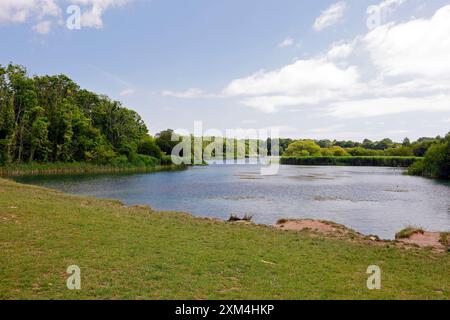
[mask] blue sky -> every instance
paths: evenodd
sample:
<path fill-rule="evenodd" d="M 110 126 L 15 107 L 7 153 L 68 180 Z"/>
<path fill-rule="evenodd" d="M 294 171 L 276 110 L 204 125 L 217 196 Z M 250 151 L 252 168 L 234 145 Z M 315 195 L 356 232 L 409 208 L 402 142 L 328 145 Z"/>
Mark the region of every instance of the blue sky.
<path fill-rule="evenodd" d="M 201 0 L 0 0 L 0 65 L 11 61 L 26 66 L 31 74 L 67 74 L 83 87 L 119 100 L 142 115 L 152 133 L 168 128 L 192 130 L 194 121 L 202 120 L 205 128 L 229 129 L 238 128 L 279 128 L 283 136 L 317 138 L 354 139 L 390 137 L 400 141 L 404 136 L 414 137 L 443 135 L 450 130 L 450 58 L 450 43 L 450 1 L 396 0 L 301 1 L 297 0 L 226 0 L 219 1 Z M 81 10 L 81 30 L 69 30 L 66 26 L 67 6 L 77 4 Z M 367 22 L 372 16 L 366 12 L 372 4 L 382 18 L 369 28 Z"/>

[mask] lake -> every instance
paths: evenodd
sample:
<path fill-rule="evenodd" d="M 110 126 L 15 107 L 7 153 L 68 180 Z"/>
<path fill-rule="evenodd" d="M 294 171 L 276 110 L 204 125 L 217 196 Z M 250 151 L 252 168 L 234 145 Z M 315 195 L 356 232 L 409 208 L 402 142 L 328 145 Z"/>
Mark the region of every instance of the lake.
<path fill-rule="evenodd" d="M 255 165 L 210 165 L 201 167 L 194 167 L 181 171 L 138 174 L 84 175 L 59 175 L 16 177 L 15 181 L 53 188 L 69 193 L 121 200 L 125 205 L 149 204 L 153 209 L 188 212 L 195 215 L 228 219 L 230 214 L 253 215 L 253 222 L 265 224 L 274 224 L 279 218 L 307 218 L 328 220 L 338 222 L 365 234 L 374 234 L 384 239 L 393 239 L 396 232 L 409 225 L 421 227 L 433 231 L 450 231 L 450 183 L 403 175 L 402 169 L 377 167 L 347 167 L 281 166 L 277 176 L 259 176 L 259 167 Z"/>

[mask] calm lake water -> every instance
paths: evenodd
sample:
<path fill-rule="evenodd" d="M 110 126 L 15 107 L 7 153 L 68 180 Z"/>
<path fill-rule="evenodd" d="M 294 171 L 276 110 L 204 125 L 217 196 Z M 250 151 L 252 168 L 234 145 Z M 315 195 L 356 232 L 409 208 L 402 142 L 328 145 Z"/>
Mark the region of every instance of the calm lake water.
<path fill-rule="evenodd" d="M 259 176 L 259 167 L 248 165 L 211 165 L 206 167 L 196 167 L 181 171 L 138 174 L 43 176 L 23 177 L 15 178 L 20 182 L 39 185 L 57 189 L 70 193 L 120 200 L 128 205 L 147 204 L 156 209 L 188 212 L 197 215 L 227 219 L 231 213 L 240 215 L 251 214 L 256 223 L 273 224 L 280 218 L 309 218 L 329 220 L 343 224 L 365 234 L 375 234 L 385 239 L 392 239 L 394 234 L 406 226 L 411 225 L 435 231 L 450 231 L 450 184 L 418 177 L 404 176 L 401 170 L 394 168 L 366 167 L 326 167 L 282 166 L 277 176 Z"/>

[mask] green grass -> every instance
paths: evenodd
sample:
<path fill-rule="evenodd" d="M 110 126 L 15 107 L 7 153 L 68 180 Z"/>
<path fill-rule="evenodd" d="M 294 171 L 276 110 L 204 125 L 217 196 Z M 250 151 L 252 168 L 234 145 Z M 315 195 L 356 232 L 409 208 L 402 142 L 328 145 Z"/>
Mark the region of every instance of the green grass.
<path fill-rule="evenodd" d="M 181 169 L 183 166 L 169 165 L 154 165 L 150 166 L 140 165 L 134 165 L 130 163 L 119 165 L 102 165 L 83 162 L 72 162 L 40 163 L 36 163 L 26 163 L 12 164 L 5 166 L 0 166 L 0 176 L 15 176 L 28 175 L 51 174 L 69 174 L 92 173 L 109 173 L 142 172 L 148 172 L 177 169 Z"/>
<path fill-rule="evenodd" d="M 446 247 L 447 247 L 450 252 L 450 232 L 442 232 L 440 236 L 440 243 Z"/>
<path fill-rule="evenodd" d="M 335 156 L 325 157 L 320 157 L 310 156 L 308 157 L 283 157 L 279 160 L 281 164 L 292 165 L 320 165 L 343 166 L 375 166 L 398 167 L 408 167 L 420 159 L 419 157 L 401 157 L 379 156 L 345 156 L 339 157 Z"/>
<path fill-rule="evenodd" d="M 424 232 L 425 231 L 421 228 L 419 228 L 412 226 L 408 226 L 410 227 L 407 227 L 397 233 L 396 232 L 395 238 L 398 239 L 405 239 L 409 238 L 414 234 L 419 233 L 423 234 Z"/>
<path fill-rule="evenodd" d="M 0 299 L 271 299 L 450 299 L 450 254 L 436 253 L 428 250 L 395 248 L 389 243 L 369 245 L 356 241 L 318 236 L 309 231 L 295 232 L 282 232 L 270 227 L 229 223 L 192 217 L 188 215 L 170 212 L 156 212 L 144 207 L 126 208 L 118 202 L 69 195 L 39 187 L 22 185 L 0 178 Z M 81 268 L 82 280 L 80 292 L 66 289 L 66 268 L 74 264 Z M 366 286 L 368 265 L 379 265 L 382 270 L 382 290 L 369 291 Z"/>

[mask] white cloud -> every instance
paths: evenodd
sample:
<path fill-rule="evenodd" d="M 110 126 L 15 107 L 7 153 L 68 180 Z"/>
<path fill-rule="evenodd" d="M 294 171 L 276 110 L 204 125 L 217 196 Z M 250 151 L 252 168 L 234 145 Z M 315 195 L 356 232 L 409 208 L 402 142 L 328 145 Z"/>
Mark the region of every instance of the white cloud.
<path fill-rule="evenodd" d="M 199 98 L 205 96 L 205 94 L 201 89 L 195 88 L 191 88 L 184 91 L 176 91 L 166 90 L 162 92 L 162 95 L 168 97 L 185 98 L 189 99 L 194 98 Z"/>
<path fill-rule="evenodd" d="M 108 9 L 112 7 L 119 7 L 127 4 L 131 0 L 71 0 L 72 3 L 79 4 L 85 6 L 89 8 L 88 10 L 83 12 L 81 18 L 81 23 L 82 27 L 102 28 L 103 26 L 102 14 Z"/>
<path fill-rule="evenodd" d="M 300 108 L 319 108 L 326 111 L 326 115 L 342 118 L 372 117 L 409 112 L 450 112 L 450 104 L 450 63 L 450 6 L 446 6 L 437 11 L 433 17 L 426 19 L 414 19 L 406 22 L 381 26 L 365 35 L 357 37 L 351 41 L 333 43 L 328 51 L 310 59 L 300 60 L 275 70 L 267 71 L 262 70 L 252 75 L 233 80 L 223 90 L 224 96 L 240 97 L 240 103 L 263 112 L 272 113 L 285 108 L 292 110 Z"/>
<path fill-rule="evenodd" d="M 341 1 L 332 5 L 321 13 L 321 14 L 315 21 L 314 26 L 313 26 L 316 31 L 320 31 L 337 23 L 337 22 L 341 21 L 344 15 L 347 6 L 346 2 Z"/>
<path fill-rule="evenodd" d="M 57 17 L 61 15 L 61 10 L 59 6 L 57 4 L 55 0 L 41 0 L 40 3 L 40 10 L 39 17 L 41 18 L 45 16 L 50 16 Z"/>
<path fill-rule="evenodd" d="M 6 24 L 7 23 L 22 23 L 28 20 L 29 18 L 34 17 L 37 19 L 41 19 L 46 16 L 58 16 L 60 12 L 59 8 L 55 1 L 56 0 L 0 0 L 0 23 Z"/>
<path fill-rule="evenodd" d="M 329 50 L 327 54 L 328 59 L 333 60 L 338 60 L 347 58 L 353 52 L 354 48 L 354 43 L 334 43 Z"/>
<path fill-rule="evenodd" d="M 424 112 L 450 112 L 450 95 L 436 95 L 438 96 L 422 97 L 402 97 L 382 98 L 366 99 L 349 101 L 337 102 L 331 104 L 330 107 L 329 114 L 341 118 L 353 118 L 372 117 L 384 115 L 395 114 L 406 112 L 415 112 L 419 111 Z"/>
<path fill-rule="evenodd" d="M 276 70 L 267 72 L 260 71 L 248 77 L 234 80 L 224 90 L 224 94 L 233 96 L 242 95 L 275 95 L 279 94 L 294 95 L 300 95 L 308 93 L 323 93 L 323 91 L 341 90 L 356 85 L 359 77 L 358 71 L 355 67 L 339 68 L 334 64 L 323 59 L 313 59 L 309 60 L 300 60 Z"/>
<path fill-rule="evenodd" d="M 255 97 L 252 97 L 241 100 L 241 104 L 251 107 L 265 113 L 273 113 L 277 111 L 281 107 L 291 106 L 304 105 L 316 104 L 319 99 L 317 96 L 306 97 L 292 96 L 259 96 Z"/>
<path fill-rule="evenodd" d="M 385 76 L 407 76 L 442 77 L 449 77 L 450 73 L 450 5 L 440 8 L 431 19 L 416 19 L 399 25 L 390 24 L 379 27 L 375 29 L 365 36 L 363 41 L 372 58 L 373 62 Z"/>
<path fill-rule="evenodd" d="M 292 46 L 294 43 L 294 39 L 293 39 L 289 37 L 284 40 L 278 45 L 280 48 L 284 48 Z"/>
<path fill-rule="evenodd" d="M 44 35 L 49 33 L 51 29 L 52 23 L 51 21 L 45 20 L 46 21 L 42 21 L 36 24 L 32 29 L 38 33 Z"/>
<path fill-rule="evenodd" d="M 360 85 L 358 82 L 359 76 L 358 70 L 353 66 L 341 68 L 323 58 L 306 60 L 298 60 L 291 64 L 276 70 L 267 72 L 260 71 L 248 77 L 234 80 L 223 90 L 223 95 L 232 97 L 239 96 L 246 96 L 241 101 L 242 104 L 268 113 L 278 111 L 279 107 L 309 105 L 346 96 L 350 92 L 358 89 Z"/>
<path fill-rule="evenodd" d="M 58 0 L 0 0 L 0 24 L 21 23 L 25 23 L 31 21 L 35 23 L 33 30 L 39 33 L 44 34 L 48 33 L 52 25 L 59 24 L 50 21 L 48 17 L 61 18 L 62 12 L 60 5 L 58 4 Z M 81 23 L 82 27 L 103 28 L 103 23 L 102 16 L 107 9 L 116 7 L 120 7 L 128 3 L 133 0 L 66 0 L 64 1 L 59 1 L 59 3 L 74 4 L 81 6 Z"/>
<path fill-rule="evenodd" d="M 382 12 L 386 13 L 387 11 L 391 11 L 398 7 L 407 1 L 408 0 L 383 0 L 381 3 L 372 7 L 378 7 L 376 8 L 380 11 L 378 12 Z"/>

